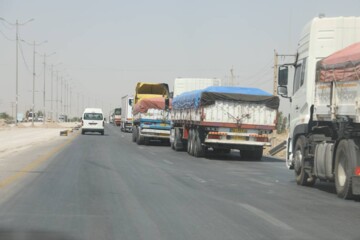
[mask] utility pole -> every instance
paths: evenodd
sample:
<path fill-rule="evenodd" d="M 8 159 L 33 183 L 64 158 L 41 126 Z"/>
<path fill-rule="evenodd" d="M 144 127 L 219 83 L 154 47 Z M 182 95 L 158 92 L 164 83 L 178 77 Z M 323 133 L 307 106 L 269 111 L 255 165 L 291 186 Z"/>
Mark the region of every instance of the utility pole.
<path fill-rule="evenodd" d="M 276 50 L 274 50 L 274 72 L 273 89 L 273 95 L 275 96 L 279 95 L 277 94 L 278 80 L 278 68 L 279 66 L 278 61 L 278 57 L 296 57 L 296 54 L 278 54 Z"/>
<path fill-rule="evenodd" d="M 63 98 L 63 78 L 61 75 L 60 88 L 60 115 L 64 114 L 63 113 L 63 103 L 62 98 L 63 100 L 62 96 Z"/>
<path fill-rule="evenodd" d="M 230 70 L 231 77 L 231 81 L 230 85 L 233 86 L 234 86 L 234 71 L 233 66 Z"/>
<path fill-rule="evenodd" d="M 29 45 L 32 45 L 33 47 L 33 89 L 32 93 L 33 97 L 32 108 L 32 127 L 34 127 L 35 108 L 35 80 L 36 76 L 35 63 L 36 46 L 39 46 L 47 42 L 48 41 L 44 41 L 40 43 L 36 43 L 36 41 L 33 41 L 33 44 L 29 43 L 22 39 L 21 41 Z"/>
<path fill-rule="evenodd" d="M 12 116 L 16 123 L 17 119 L 14 118 L 14 102 L 11 102 Z"/>
<path fill-rule="evenodd" d="M 45 121 L 46 115 L 46 57 L 49 57 L 57 53 L 55 52 L 52 53 L 48 55 L 47 56 L 45 52 L 43 56 L 44 57 L 44 61 L 43 63 L 44 67 L 44 71 L 43 88 L 43 124 L 45 124 L 46 120 Z"/>
<path fill-rule="evenodd" d="M 51 104 L 50 109 L 50 118 L 52 123 L 53 121 L 53 63 L 51 66 L 51 88 L 50 95 L 51 93 L 50 106 Z"/>
<path fill-rule="evenodd" d="M 58 98 L 58 91 L 59 75 L 59 71 L 55 72 L 57 73 L 56 82 L 56 123 L 58 120 L 58 103 L 59 99 Z"/>
<path fill-rule="evenodd" d="M 35 76 L 36 78 L 35 69 L 35 48 L 36 44 L 34 40 L 33 47 L 33 84 L 32 99 L 33 97 L 32 102 L 32 127 L 34 127 L 35 108 Z"/>
<path fill-rule="evenodd" d="M 0 19 L 8 24 L 16 27 L 16 81 L 15 102 L 15 124 L 17 127 L 18 123 L 17 119 L 18 111 L 18 107 L 19 99 L 18 88 L 19 88 L 18 84 L 19 80 L 18 65 L 18 57 L 19 39 L 19 26 L 22 26 L 34 20 L 33 18 L 23 23 L 19 23 L 19 22 L 17 19 L 15 24 L 9 22 L 5 19 L 1 17 L 0 18 Z"/>
<path fill-rule="evenodd" d="M 279 95 L 277 94 L 278 80 L 278 55 L 276 50 L 274 50 L 274 74 L 273 91 L 273 95 L 275 96 Z"/>
<path fill-rule="evenodd" d="M 16 22 L 16 92 L 15 109 L 15 113 L 16 117 L 15 124 L 17 127 L 18 123 L 17 125 L 18 106 L 18 54 L 19 38 L 18 30 L 19 24 L 17 19 Z"/>

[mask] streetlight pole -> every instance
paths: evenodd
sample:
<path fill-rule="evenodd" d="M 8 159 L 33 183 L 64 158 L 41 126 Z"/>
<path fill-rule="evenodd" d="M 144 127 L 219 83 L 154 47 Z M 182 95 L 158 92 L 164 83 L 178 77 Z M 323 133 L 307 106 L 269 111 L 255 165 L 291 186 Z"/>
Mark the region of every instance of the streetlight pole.
<path fill-rule="evenodd" d="M 51 66 L 51 101 L 50 99 L 51 105 L 51 119 L 52 123 L 54 120 L 53 117 L 54 119 L 54 115 L 53 102 L 54 101 L 53 94 L 53 81 L 54 75 L 53 77 L 54 73 L 54 66 L 56 66 L 61 64 L 63 63 L 58 63 L 54 65 L 53 63 Z M 58 70 L 57 73 L 57 80 L 55 81 L 58 81 Z"/>
<path fill-rule="evenodd" d="M 43 89 L 43 124 L 45 124 L 46 112 L 46 94 L 45 96 L 46 90 L 46 57 L 49 57 L 57 53 L 55 52 L 52 53 L 48 55 L 47 56 L 45 52 L 43 56 L 44 58 L 44 63 L 43 61 L 44 67 L 44 72 Z"/>
<path fill-rule="evenodd" d="M 15 24 L 9 22 L 5 19 L 1 17 L 0 18 L 0 19 L 10 25 L 16 26 L 16 90 L 15 99 L 16 97 L 15 104 L 15 123 L 16 127 L 18 125 L 18 121 L 17 117 L 18 113 L 18 100 L 19 96 L 18 91 L 18 76 L 19 78 L 18 69 L 18 56 L 19 38 L 19 26 L 25 25 L 26 24 L 34 20 L 33 18 L 23 23 L 19 23 L 17 19 Z"/>
<path fill-rule="evenodd" d="M 33 89 L 32 93 L 33 97 L 32 108 L 32 127 L 34 127 L 35 109 L 35 81 L 36 75 L 35 66 L 35 62 L 36 46 L 39 46 L 47 42 L 48 41 L 44 41 L 40 43 L 36 43 L 34 40 L 33 45 L 32 43 L 33 47 Z M 32 45 L 31 44 L 25 41 L 26 40 L 21 40 L 21 41 L 26 43 L 30 45 Z"/>
<path fill-rule="evenodd" d="M 58 95 L 58 91 L 59 75 L 59 71 L 57 71 L 56 86 L 56 123 L 58 120 L 58 102 L 59 100 Z"/>

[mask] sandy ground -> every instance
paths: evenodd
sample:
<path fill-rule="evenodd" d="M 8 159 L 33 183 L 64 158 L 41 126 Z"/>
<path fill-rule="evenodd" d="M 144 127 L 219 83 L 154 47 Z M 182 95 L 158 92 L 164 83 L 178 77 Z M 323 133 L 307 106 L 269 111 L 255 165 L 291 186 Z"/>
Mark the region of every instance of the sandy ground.
<path fill-rule="evenodd" d="M 288 133 L 286 130 L 285 132 L 281 134 L 277 134 L 275 130 L 270 136 L 272 146 L 271 147 L 267 147 L 264 151 L 264 155 L 269 155 L 270 157 L 270 154 L 268 153 L 270 149 L 276 146 L 285 140 L 287 140 L 288 134 Z M 285 158 L 286 156 L 286 154 L 285 149 L 274 155 L 274 156 L 280 158 Z"/>
<path fill-rule="evenodd" d="M 31 123 L 22 123 L 17 126 L 11 125 L 4 125 L 0 126 L 0 158 L 12 153 L 21 151 L 30 147 L 46 142 L 60 138 L 60 131 L 68 129 L 75 127 L 79 123 L 45 123 L 47 124 L 39 123 L 35 123 L 34 127 L 31 126 Z"/>

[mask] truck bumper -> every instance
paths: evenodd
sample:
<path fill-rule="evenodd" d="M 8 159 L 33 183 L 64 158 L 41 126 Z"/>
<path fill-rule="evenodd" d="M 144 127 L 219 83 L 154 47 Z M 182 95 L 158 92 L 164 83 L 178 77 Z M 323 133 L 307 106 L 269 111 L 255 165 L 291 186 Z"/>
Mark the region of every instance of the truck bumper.
<path fill-rule="evenodd" d="M 261 146 L 271 146 L 271 143 L 265 142 L 246 141 L 232 140 L 225 140 L 211 139 L 207 139 L 206 138 L 205 143 L 216 144 L 222 144 L 239 145 L 244 145 Z"/>
<path fill-rule="evenodd" d="M 352 176 L 352 193 L 355 195 L 360 195 L 360 176 Z"/>
<path fill-rule="evenodd" d="M 142 129 L 140 133 L 141 136 L 153 138 L 162 139 L 169 139 L 170 137 L 170 130 L 166 130 L 148 129 Z"/>

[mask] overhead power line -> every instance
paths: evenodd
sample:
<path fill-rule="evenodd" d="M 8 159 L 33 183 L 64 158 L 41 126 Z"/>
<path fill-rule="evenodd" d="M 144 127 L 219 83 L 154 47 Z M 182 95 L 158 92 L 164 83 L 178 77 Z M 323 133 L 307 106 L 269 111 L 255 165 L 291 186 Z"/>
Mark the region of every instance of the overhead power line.
<path fill-rule="evenodd" d="M 19 47 L 22 58 L 27 70 L 31 73 L 32 72 L 29 67 L 29 66 L 26 61 L 23 51 L 21 43 L 19 41 Z"/>
<path fill-rule="evenodd" d="M 0 31 L 1 35 L 2 34 L 6 40 L 14 42 L 15 41 L 17 40 L 13 39 L 12 39 L 5 34 L 4 32 Z"/>

